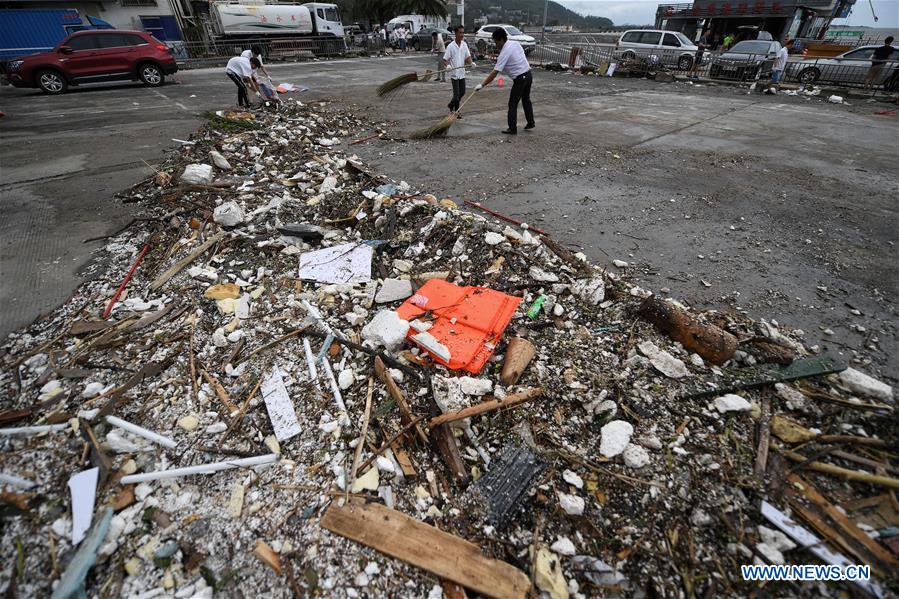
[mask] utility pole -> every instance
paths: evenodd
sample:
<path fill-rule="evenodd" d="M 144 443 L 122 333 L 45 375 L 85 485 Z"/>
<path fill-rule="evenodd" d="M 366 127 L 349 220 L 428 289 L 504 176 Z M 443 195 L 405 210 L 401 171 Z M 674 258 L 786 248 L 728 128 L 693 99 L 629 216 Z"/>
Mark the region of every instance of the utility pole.
<path fill-rule="evenodd" d="M 464 0 L 458 0 L 460 1 L 459 8 L 460 17 L 461 21 L 461 25 L 464 27 L 465 26 L 464 15 L 464 11 L 465 7 Z"/>
<path fill-rule="evenodd" d="M 545 42 L 545 36 L 546 24 L 548 5 L 548 0 L 545 0 L 544 9 L 543 20 L 543 24 L 541 32 L 541 43 Z"/>

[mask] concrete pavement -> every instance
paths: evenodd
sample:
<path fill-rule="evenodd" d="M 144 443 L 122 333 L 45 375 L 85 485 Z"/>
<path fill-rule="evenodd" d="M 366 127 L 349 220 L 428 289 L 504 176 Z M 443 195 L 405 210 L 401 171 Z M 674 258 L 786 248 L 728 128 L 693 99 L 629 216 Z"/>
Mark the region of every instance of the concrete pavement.
<path fill-rule="evenodd" d="M 737 308 L 806 329 L 810 341 L 852 357 L 852 351 L 865 349 L 881 367 L 899 363 L 895 313 L 899 274 L 894 255 L 899 177 L 895 167 L 897 119 L 873 115 L 884 106 L 858 101 L 848 108 L 799 97 L 749 95 L 742 88 L 577 76 L 536 71 L 534 89 L 538 130 L 512 138 L 502 137 L 508 88 L 488 88 L 471 101 L 446 140 L 402 143 L 376 140 L 351 148 L 382 172 L 442 196 L 477 199 L 497 210 L 531 222 L 600 263 L 623 258 L 638 282 L 652 289 L 671 288 L 671 294 L 701 307 Z M 29 90 L 0 89 L 0 105 L 9 115 L 0 125 L 4 141 L 0 198 L 7 216 L 0 228 L 1 334 L 7 333 L 69 297 L 97 244 L 81 244 L 82 239 L 113 231 L 131 218 L 130 209 L 113 200 L 112 195 L 153 172 L 143 162 L 158 163 L 175 138 L 185 138 L 197 127 L 202 111 L 234 105 L 234 86 L 217 68 L 178 73 L 181 83 L 152 90 L 135 84 L 81 90 L 51 98 Z M 450 84 L 418 83 L 388 101 L 374 98 L 375 85 L 405 71 L 432 69 L 433 57 L 412 54 L 401 57 L 269 65 L 276 78 L 312 88 L 297 98 L 333 98 L 365 112 L 375 122 L 391 122 L 391 137 L 401 137 L 444 116 Z M 468 79 L 471 89 L 487 71 L 482 68 Z"/>

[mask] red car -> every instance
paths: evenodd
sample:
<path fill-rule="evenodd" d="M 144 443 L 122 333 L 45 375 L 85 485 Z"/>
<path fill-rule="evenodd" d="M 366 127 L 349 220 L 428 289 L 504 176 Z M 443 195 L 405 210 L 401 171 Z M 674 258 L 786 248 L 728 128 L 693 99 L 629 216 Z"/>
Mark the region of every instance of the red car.
<path fill-rule="evenodd" d="M 7 63 L 6 68 L 8 81 L 14 86 L 29 88 L 36 87 L 49 94 L 63 94 L 69 85 L 74 85 L 121 80 L 139 80 L 149 86 L 161 86 L 166 76 L 177 72 L 177 64 L 169 48 L 149 34 L 140 31 L 100 30 L 79 31 L 70 35 L 51 51 L 25 56 Z"/>

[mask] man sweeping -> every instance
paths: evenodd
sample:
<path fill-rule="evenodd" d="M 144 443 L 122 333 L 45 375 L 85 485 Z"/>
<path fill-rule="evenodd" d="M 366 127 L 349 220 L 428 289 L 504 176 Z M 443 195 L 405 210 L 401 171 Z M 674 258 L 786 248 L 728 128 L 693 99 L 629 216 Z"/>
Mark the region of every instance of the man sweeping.
<path fill-rule="evenodd" d="M 242 56 L 235 56 L 228 61 L 226 68 L 226 73 L 230 79 L 234 82 L 238 89 L 238 106 L 242 108 L 249 108 L 251 107 L 247 91 L 248 87 L 258 93 L 260 93 L 260 89 L 254 78 L 254 70 L 260 67 L 260 63 L 256 57 L 248 58 Z"/>
<path fill-rule="evenodd" d="M 453 90 L 453 96 L 448 106 L 451 113 L 459 110 L 460 103 L 466 92 L 466 77 L 465 66 L 473 64 L 468 46 L 464 39 L 464 26 L 460 25 L 455 28 L 453 41 L 446 48 L 443 58 L 443 62 L 446 69 L 453 69 L 448 71 L 450 76 Z M 458 114 L 456 118 L 462 118 Z"/>
<path fill-rule="evenodd" d="M 512 40 L 508 40 L 507 34 L 504 28 L 500 27 L 493 32 L 492 37 L 499 52 L 497 60 L 493 70 L 474 90 L 478 91 L 493 81 L 499 72 L 504 72 L 513 80 L 513 84 L 508 105 L 508 128 L 501 133 L 513 135 L 517 134 L 517 113 L 519 101 L 522 105 L 527 123 L 524 129 L 529 130 L 535 127 L 533 111 L 530 95 L 532 83 L 532 73 L 524 51 L 519 42 Z"/>

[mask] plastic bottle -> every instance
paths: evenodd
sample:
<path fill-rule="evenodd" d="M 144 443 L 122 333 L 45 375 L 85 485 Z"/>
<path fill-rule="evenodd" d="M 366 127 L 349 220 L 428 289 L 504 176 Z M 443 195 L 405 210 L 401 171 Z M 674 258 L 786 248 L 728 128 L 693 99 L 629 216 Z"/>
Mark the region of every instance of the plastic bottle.
<path fill-rule="evenodd" d="M 532 304 L 527 311 L 527 316 L 531 319 L 535 319 L 541 310 L 542 307 L 547 298 L 545 295 L 540 295 Z"/>

